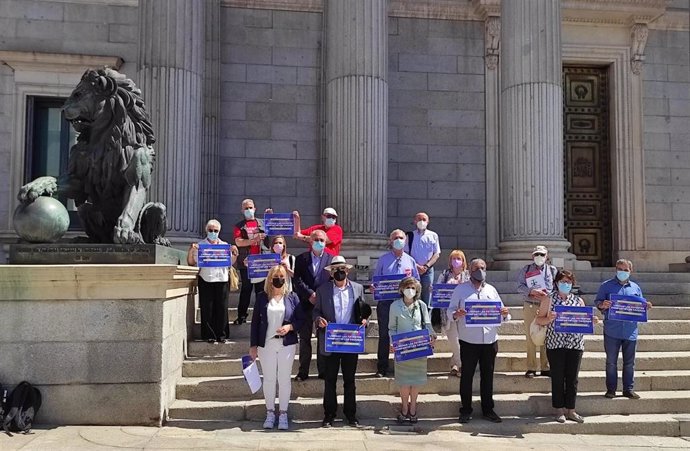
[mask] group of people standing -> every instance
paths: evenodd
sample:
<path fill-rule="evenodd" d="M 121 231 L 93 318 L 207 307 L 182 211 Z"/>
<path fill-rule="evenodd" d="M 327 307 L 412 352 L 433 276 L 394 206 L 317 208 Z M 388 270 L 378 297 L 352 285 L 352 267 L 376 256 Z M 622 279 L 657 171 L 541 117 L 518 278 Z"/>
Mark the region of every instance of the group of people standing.
<path fill-rule="evenodd" d="M 337 411 L 336 385 L 338 373 L 342 371 L 344 388 L 343 412 L 349 425 L 357 426 L 355 377 L 358 353 L 326 352 L 324 334 L 328 323 L 368 326 L 371 308 L 364 300 L 364 286 L 348 278 L 352 268 L 340 254 L 343 232 L 337 222 L 337 212 L 331 207 L 323 211 L 321 223 L 302 230 L 298 211 L 293 213 L 295 226 L 293 237 L 308 243 L 310 249 L 296 256 L 288 254 L 285 236 L 267 237 L 250 198 L 242 202 L 243 219 L 234 226 L 233 264 L 238 268 L 241 284 L 236 325 L 245 324 L 252 290 L 256 297 L 251 321 L 250 356 L 261 361 L 263 388 L 267 412 L 264 427 L 289 429 L 287 412 L 291 391 L 292 364 L 299 351 L 299 368 L 294 380 L 301 382 L 309 379 L 312 354 L 312 334 L 317 331 L 317 378 L 324 380 L 323 427 L 332 427 Z M 472 380 L 479 365 L 482 417 L 493 422 L 502 422 L 501 417 L 494 411 L 493 376 L 498 347 L 497 326 L 467 327 L 465 302 L 480 300 L 499 301 L 502 322 L 512 319 L 495 288 L 486 281 L 486 261 L 479 259 L 467 260 L 463 251 L 456 249 L 450 253 L 447 267 L 442 270 L 435 283 L 456 284 L 448 309 L 430 308 L 435 264 L 442 253 L 437 233 L 428 229 L 429 216 L 421 211 L 413 217 L 414 230 L 407 232 L 396 228 L 389 235 L 390 250 L 378 259 L 373 276 L 402 275 L 397 300 L 382 300 L 377 303 L 378 337 L 376 377 L 386 377 L 390 372 L 391 337 L 400 333 L 428 329 L 432 347 L 439 333 L 446 333 L 451 351 L 449 374 L 459 377 L 461 405 L 459 421 L 464 424 L 472 419 Z M 540 352 L 540 376 L 550 376 L 552 383 L 552 401 L 557 421 L 585 421 L 575 410 L 577 380 L 584 344 L 583 335 L 558 333 L 553 327 L 556 305 L 584 305 L 584 301 L 571 291 L 577 280 L 571 271 L 557 269 L 548 263 L 548 249 L 538 245 L 532 254 L 533 261 L 518 273 L 518 291 L 523 294 L 527 344 L 527 378 L 535 377 L 537 366 L 536 351 Z M 202 339 L 215 343 L 227 342 L 228 268 L 204 268 L 199 271 L 199 293 L 201 312 Z M 633 390 L 633 377 L 636 323 L 605 319 L 605 333 L 607 398 L 616 396 L 617 354 L 622 347 L 624 359 L 623 396 L 640 398 Z M 401 400 L 397 422 L 417 423 L 417 399 L 420 387 L 427 382 L 427 361 L 426 357 L 395 363 L 394 373 Z M 642 296 L 639 286 L 629 280 L 633 262 L 618 260 L 616 277 L 603 283 L 596 298 L 596 307 L 604 313 L 610 306 L 609 295 L 615 293 Z M 270 269 L 265 279 L 257 280 L 249 278 L 246 257 L 265 252 L 280 254 L 280 264 Z M 529 326 L 533 321 L 547 328 L 545 347 L 536 346 L 530 335 Z M 207 237 L 200 243 L 227 244 L 218 238 L 221 226 L 217 220 L 210 220 L 206 226 Z M 190 266 L 197 263 L 198 242 L 190 246 L 187 259 Z M 276 390 L 279 398 L 279 412 L 275 413 Z"/>

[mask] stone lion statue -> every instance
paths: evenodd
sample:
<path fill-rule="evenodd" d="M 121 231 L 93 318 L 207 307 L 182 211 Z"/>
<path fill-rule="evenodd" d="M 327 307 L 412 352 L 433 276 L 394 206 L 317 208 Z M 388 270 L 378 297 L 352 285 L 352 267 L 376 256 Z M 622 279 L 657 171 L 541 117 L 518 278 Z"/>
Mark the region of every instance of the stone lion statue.
<path fill-rule="evenodd" d="M 96 70 L 87 70 L 63 106 L 64 116 L 79 134 L 77 141 L 70 151 L 67 173 L 60 177 L 59 187 L 54 177 L 40 177 L 21 188 L 18 198 L 23 203 L 31 202 L 39 196 L 59 192 L 75 201 L 81 221 L 90 241 L 100 243 L 153 243 L 170 246 L 169 241 L 164 236 L 166 229 L 166 208 L 164 204 L 155 202 L 146 203 L 146 192 L 150 185 L 155 156 L 153 146 L 155 137 L 140 91 L 130 79 L 113 69 L 104 68 Z"/>

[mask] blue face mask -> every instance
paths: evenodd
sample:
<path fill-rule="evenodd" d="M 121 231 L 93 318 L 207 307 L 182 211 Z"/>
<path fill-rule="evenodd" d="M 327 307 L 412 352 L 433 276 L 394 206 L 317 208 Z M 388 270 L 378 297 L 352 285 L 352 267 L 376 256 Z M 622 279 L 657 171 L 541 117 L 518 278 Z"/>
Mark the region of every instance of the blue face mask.
<path fill-rule="evenodd" d="M 570 293 L 572 289 L 572 283 L 564 282 L 559 282 L 558 284 L 558 288 L 559 292 L 566 294 Z"/>
<path fill-rule="evenodd" d="M 245 209 L 243 212 L 244 215 L 246 219 L 250 219 L 254 218 L 254 215 L 255 209 Z"/>
<path fill-rule="evenodd" d="M 325 247 L 325 243 L 320 241 L 316 241 L 312 242 L 312 249 L 317 252 L 321 252 Z"/>
<path fill-rule="evenodd" d="M 325 226 L 330 227 L 334 226 L 336 223 L 336 219 L 332 218 L 326 218 L 324 222 Z"/>
<path fill-rule="evenodd" d="M 401 250 L 404 248 L 405 244 L 405 240 L 403 239 L 395 239 L 392 243 L 392 247 L 397 250 Z"/>
<path fill-rule="evenodd" d="M 618 270 L 616 272 L 616 276 L 619 281 L 624 282 L 628 280 L 629 278 L 630 273 L 628 271 Z"/>
<path fill-rule="evenodd" d="M 214 241 L 218 239 L 218 232 L 207 232 L 207 239 L 211 241 Z"/>

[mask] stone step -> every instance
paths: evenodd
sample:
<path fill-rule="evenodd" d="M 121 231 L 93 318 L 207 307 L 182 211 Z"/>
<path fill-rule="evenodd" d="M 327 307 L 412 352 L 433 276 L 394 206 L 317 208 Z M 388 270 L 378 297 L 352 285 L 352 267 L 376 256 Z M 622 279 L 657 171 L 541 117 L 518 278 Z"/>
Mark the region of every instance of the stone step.
<path fill-rule="evenodd" d="M 252 395 L 242 375 L 229 377 L 185 377 L 177 384 L 176 393 L 177 399 L 185 399 L 199 401 L 221 401 L 255 399 L 262 399 L 263 395 L 261 391 Z M 678 371 L 638 371 L 635 375 L 635 390 L 644 396 L 646 392 L 662 390 L 690 390 L 690 370 Z M 496 372 L 494 376 L 494 393 L 551 393 L 551 380 L 547 377 L 539 377 L 532 379 L 525 378 L 522 372 Z M 357 395 L 394 394 L 398 394 L 398 387 L 393 378 L 376 378 L 366 374 L 359 374 L 357 378 Z M 420 393 L 451 395 L 458 393 L 460 379 L 445 372 L 429 374 L 427 383 L 420 387 Z M 578 389 L 583 392 L 605 392 L 605 373 L 601 371 L 580 371 Z M 292 399 L 316 397 L 322 396 L 324 383 L 315 377 L 305 381 L 292 383 Z M 473 386 L 475 393 L 479 394 L 479 375 L 476 374 Z M 338 384 L 338 394 L 342 394 L 342 379 Z"/>
<path fill-rule="evenodd" d="M 421 435 L 436 431 L 459 431 L 476 435 L 499 437 L 519 437 L 525 434 L 566 434 L 579 435 L 582 441 L 584 434 L 627 436 L 619 439 L 637 439 L 641 436 L 676 437 L 688 434 L 687 430 L 690 419 L 686 414 L 635 414 L 631 415 L 588 415 L 584 424 L 579 424 L 569 421 L 564 424 L 557 423 L 552 416 L 503 416 L 503 423 L 495 424 L 480 419 L 480 417 L 467 424 L 458 424 L 456 415 L 450 418 L 432 418 L 422 417 L 415 426 L 399 426 L 391 419 L 368 419 L 362 422 L 361 428 L 365 430 L 371 429 L 392 435 L 397 432 L 404 434 Z M 213 431 L 238 427 L 243 431 L 262 431 L 262 420 L 235 422 L 224 420 L 183 420 L 169 419 L 166 425 L 172 427 Z M 298 431 L 320 427 L 320 419 L 311 421 L 295 420 L 291 419 L 291 431 Z M 336 420 L 337 435 L 347 431 L 340 420 Z M 592 437 L 592 443 L 602 437 Z M 578 441 L 580 447 L 586 442 Z M 360 433 L 353 429 L 351 433 Z"/>
<path fill-rule="evenodd" d="M 577 410 L 582 416 L 597 415 L 637 415 L 687 413 L 690 405 L 690 391 L 659 391 L 645 392 L 642 400 L 632 400 L 621 397 L 610 399 L 605 398 L 601 392 L 579 392 L 577 399 Z M 263 399 L 256 399 L 236 401 L 196 401 L 177 399 L 169 409 L 169 419 L 205 420 L 258 421 L 265 417 L 265 403 Z M 495 410 L 500 416 L 545 416 L 552 417 L 551 395 L 546 393 L 530 393 L 494 394 Z M 357 416 L 362 419 L 377 419 L 394 418 L 399 408 L 399 397 L 394 395 L 357 395 Z M 458 395 L 420 394 L 418 400 L 418 413 L 421 418 L 457 418 L 460 403 Z M 320 420 L 323 416 L 322 398 L 318 396 L 309 398 L 299 398 L 290 402 L 289 411 L 292 418 L 298 420 Z M 475 395 L 473 404 L 476 419 L 469 424 L 480 423 L 479 397 Z M 342 403 L 341 396 L 338 403 Z"/>
<path fill-rule="evenodd" d="M 209 359 L 205 358 L 197 359 L 190 358 L 183 362 L 183 377 L 219 377 L 241 375 L 242 364 L 240 358 L 228 359 Z M 690 351 L 680 351 L 678 352 L 637 352 L 635 366 L 637 371 L 660 370 L 690 370 Z M 500 351 L 496 359 L 495 372 L 526 371 L 525 352 L 504 352 Z M 582 371 L 602 371 L 605 367 L 605 352 L 584 352 L 581 368 Z M 451 354 L 438 352 L 428 360 L 428 372 L 447 372 L 450 368 L 450 360 Z M 372 374 L 376 372 L 376 354 L 364 354 L 359 356 L 358 367 L 358 372 Z M 316 357 L 312 356 L 310 374 L 316 375 Z M 298 358 L 296 357 L 293 365 L 292 374 L 297 374 L 298 365 Z M 392 358 L 389 363 L 389 368 L 394 368 Z M 622 361 L 619 357 L 619 368 L 622 368 Z"/>
<path fill-rule="evenodd" d="M 249 345 L 249 338 L 234 341 L 227 345 L 218 345 L 200 341 L 188 342 L 188 353 L 190 357 L 215 357 L 238 358 L 248 353 Z M 690 351 L 690 335 L 642 335 L 638 337 L 637 352 L 656 351 Z M 526 348 L 526 339 L 524 335 L 504 335 L 499 338 L 499 346 L 502 352 L 523 352 Z M 590 335 L 585 337 L 585 351 L 599 351 L 603 349 L 603 335 Z M 435 348 L 436 352 L 451 352 L 448 340 L 442 334 L 436 341 Z M 366 337 L 366 352 L 373 353 L 377 351 L 378 337 Z M 316 339 L 312 337 L 312 345 L 314 350 L 316 345 Z"/>

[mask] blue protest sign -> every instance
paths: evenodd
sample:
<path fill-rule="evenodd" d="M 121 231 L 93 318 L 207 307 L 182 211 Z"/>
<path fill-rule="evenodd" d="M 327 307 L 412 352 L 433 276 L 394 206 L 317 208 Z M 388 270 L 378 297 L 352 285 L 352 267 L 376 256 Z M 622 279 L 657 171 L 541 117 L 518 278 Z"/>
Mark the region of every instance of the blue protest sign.
<path fill-rule="evenodd" d="M 340 324 L 330 323 L 326 325 L 325 336 L 325 348 L 326 352 L 344 353 L 365 353 L 365 329 L 363 325 L 349 324 Z"/>
<path fill-rule="evenodd" d="M 457 286 L 456 284 L 434 284 L 432 287 L 432 294 L 431 298 L 430 307 L 435 308 L 439 308 L 446 309 L 449 307 L 451 298 L 454 291 Z"/>
<path fill-rule="evenodd" d="M 399 287 L 400 281 L 405 278 L 405 274 L 397 274 L 395 275 L 391 275 L 373 276 L 372 282 L 375 287 L 374 292 L 374 301 L 392 300 L 396 300 L 400 298 Z"/>
<path fill-rule="evenodd" d="M 610 320 L 617 320 L 639 322 L 647 322 L 647 303 L 645 299 L 641 297 L 615 294 L 611 294 L 610 299 L 612 303 L 608 311 L 607 318 Z"/>
<path fill-rule="evenodd" d="M 255 279 L 266 278 L 270 269 L 275 266 L 280 264 L 281 259 L 279 254 L 270 253 L 272 254 L 255 254 L 247 256 L 248 278 Z"/>
<path fill-rule="evenodd" d="M 593 315 L 593 311 L 592 307 L 578 306 L 569 306 L 555 305 L 554 310 L 557 315 L 554 324 L 554 331 L 557 333 L 569 333 L 594 334 Z"/>
<path fill-rule="evenodd" d="M 266 213 L 264 216 L 264 228 L 266 235 L 271 236 L 281 235 L 292 236 L 294 232 L 294 219 L 292 213 Z"/>
<path fill-rule="evenodd" d="M 231 264 L 230 244 L 214 244 L 200 243 L 198 249 L 198 256 L 197 261 L 198 267 L 229 267 Z"/>
<path fill-rule="evenodd" d="M 433 350 L 431 347 L 431 342 L 429 332 L 427 329 L 420 330 L 391 335 L 391 343 L 394 349 L 395 362 L 401 362 L 428 356 L 433 355 Z"/>
<path fill-rule="evenodd" d="M 466 312 L 465 321 L 465 325 L 468 327 L 487 327 L 500 326 L 502 321 L 501 314 L 501 309 L 502 305 L 500 301 L 488 300 L 483 300 L 469 301 L 470 300 L 464 302 L 464 308 Z"/>

